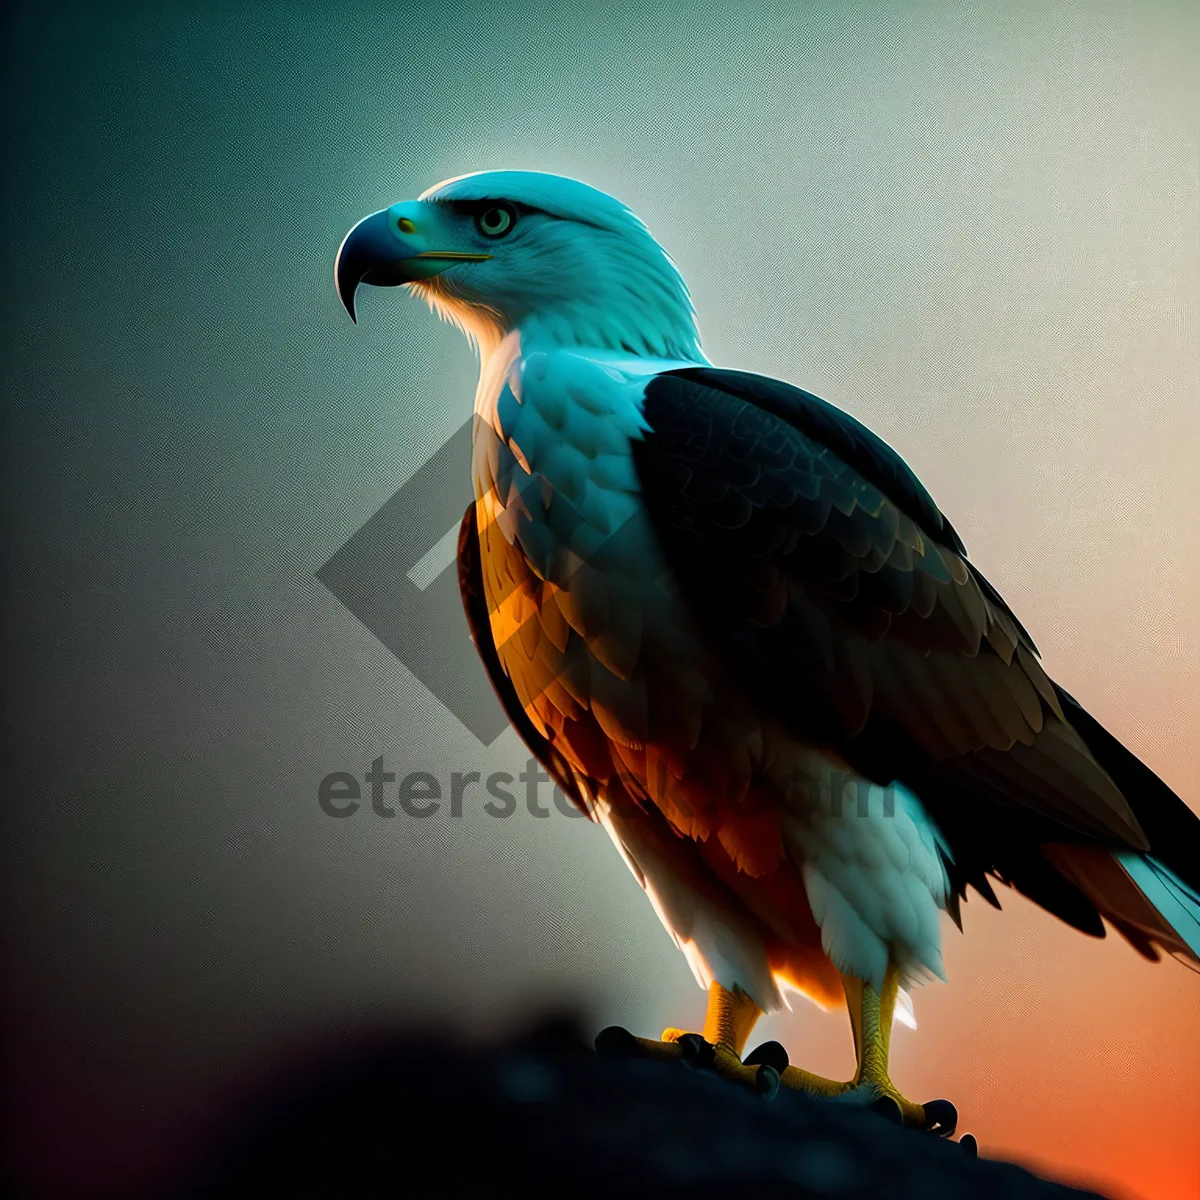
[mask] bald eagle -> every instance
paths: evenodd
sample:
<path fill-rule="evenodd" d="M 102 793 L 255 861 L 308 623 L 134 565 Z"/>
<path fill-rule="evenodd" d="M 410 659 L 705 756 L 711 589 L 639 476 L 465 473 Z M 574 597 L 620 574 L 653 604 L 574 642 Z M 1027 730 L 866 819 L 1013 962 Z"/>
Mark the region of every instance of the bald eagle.
<path fill-rule="evenodd" d="M 968 886 L 999 908 L 992 878 L 1010 886 L 1082 932 L 1103 937 L 1106 920 L 1142 954 L 1200 961 L 1200 823 L 1178 797 L 1044 672 L 1032 637 L 973 562 L 953 526 L 900 456 L 853 417 L 795 385 L 713 366 L 703 354 L 690 294 L 674 263 L 628 206 L 581 182 L 548 174 L 497 170 L 458 177 L 363 219 L 345 237 L 335 263 L 336 290 L 352 318 L 358 285 L 405 286 L 466 333 L 480 354 L 470 503 L 461 526 L 458 575 L 474 642 L 511 721 L 565 793 L 608 832 L 709 997 L 703 1032 L 666 1031 L 660 1041 L 609 1030 L 604 1043 L 661 1058 L 700 1057 L 720 1073 L 766 1092 L 783 1085 L 886 1107 L 894 1118 L 945 1133 L 954 1127 L 953 1105 L 911 1103 L 891 1084 L 886 1060 L 899 989 L 943 975 L 940 912 L 955 918 Z M 783 988 L 849 1009 L 859 1065 L 851 1081 L 829 1081 L 794 1066 L 775 1042 L 742 1058 L 755 1019 L 783 1004 Z"/>

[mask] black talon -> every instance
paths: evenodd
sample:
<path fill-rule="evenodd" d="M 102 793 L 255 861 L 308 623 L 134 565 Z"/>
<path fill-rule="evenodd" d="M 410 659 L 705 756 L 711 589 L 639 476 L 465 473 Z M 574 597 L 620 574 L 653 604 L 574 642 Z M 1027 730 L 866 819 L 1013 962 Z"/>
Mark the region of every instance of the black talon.
<path fill-rule="evenodd" d="M 869 1104 L 869 1110 L 897 1125 L 903 1124 L 903 1113 L 898 1103 L 892 1096 L 882 1095 Z"/>
<path fill-rule="evenodd" d="M 638 1054 L 638 1045 L 635 1037 L 625 1028 L 613 1025 L 604 1029 L 596 1036 L 594 1043 L 597 1053 L 607 1057 L 629 1057 Z"/>
<path fill-rule="evenodd" d="M 746 1066 L 766 1065 L 772 1068 L 780 1075 L 789 1067 L 789 1057 L 787 1051 L 783 1045 L 777 1041 L 768 1041 L 757 1047 L 746 1056 L 743 1062 Z"/>
<path fill-rule="evenodd" d="M 778 1092 L 780 1085 L 780 1074 L 772 1065 L 764 1063 L 758 1066 L 755 1078 L 756 1091 L 767 1100 L 773 1099 Z"/>
<path fill-rule="evenodd" d="M 924 1129 L 938 1136 L 948 1137 L 953 1134 L 956 1128 L 958 1116 L 956 1107 L 949 1101 L 944 1099 L 939 1099 L 923 1104 L 924 1116 Z"/>
<path fill-rule="evenodd" d="M 970 1157 L 978 1157 L 978 1146 L 977 1141 L 974 1135 L 967 1133 L 960 1138 L 959 1144 Z"/>
<path fill-rule="evenodd" d="M 681 1047 L 683 1061 L 688 1065 L 698 1068 L 711 1068 L 715 1062 L 715 1048 L 699 1034 L 689 1033 L 678 1037 L 678 1043 Z"/>

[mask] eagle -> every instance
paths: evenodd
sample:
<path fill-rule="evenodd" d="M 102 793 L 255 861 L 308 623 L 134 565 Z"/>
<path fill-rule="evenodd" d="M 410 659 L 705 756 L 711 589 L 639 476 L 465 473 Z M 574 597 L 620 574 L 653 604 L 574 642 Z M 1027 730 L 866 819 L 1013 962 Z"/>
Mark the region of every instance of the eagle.
<path fill-rule="evenodd" d="M 1142 954 L 1200 964 L 1200 822 L 1177 795 L 1046 673 L 1031 635 L 973 561 L 954 527 L 901 456 L 850 414 L 790 383 L 713 365 L 703 353 L 691 295 L 676 265 L 629 206 L 581 181 L 541 172 L 498 170 L 458 176 L 364 218 L 348 232 L 335 258 L 335 287 L 352 320 L 358 285 L 404 286 L 464 332 L 479 354 L 469 503 L 460 530 L 457 571 L 473 642 L 510 721 L 564 793 L 607 831 L 709 998 L 704 1028 L 643 1039 L 614 1026 L 597 1040 L 606 1049 L 695 1062 L 763 1093 L 784 1086 L 870 1105 L 903 1122 L 947 1135 L 957 1118 L 949 1101 L 911 1102 L 888 1077 L 889 1035 L 913 985 L 943 976 L 941 912 L 957 923 L 968 887 L 997 908 L 996 880 L 1086 934 L 1103 938 L 1107 922 Z M 788 990 L 848 1011 L 857 1055 L 853 1079 L 835 1082 L 802 1070 L 776 1042 L 744 1053 L 756 1019 L 783 1006 Z"/>

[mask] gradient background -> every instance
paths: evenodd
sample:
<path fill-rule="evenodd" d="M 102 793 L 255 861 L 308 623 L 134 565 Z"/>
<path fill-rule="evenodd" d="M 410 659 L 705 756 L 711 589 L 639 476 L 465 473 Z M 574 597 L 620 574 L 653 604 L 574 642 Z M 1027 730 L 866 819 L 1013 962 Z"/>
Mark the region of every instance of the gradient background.
<path fill-rule="evenodd" d="M 462 337 L 395 292 L 363 294 L 357 329 L 336 304 L 330 268 L 340 237 L 359 216 L 462 171 L 504 165 L 568 172 L 615 193 L 639 210 L 690 279 L 712 359 L 798 381 L 866 420 L 908 458 L 1037 639 L 1051 672 L 1191 803 L 1200 808 L 1200 515 L 1200 8 L 1159 3 L 685 4 L 575 12 L 525 0 L 486 4 L 121 7 L 24 6 L 5 29 L 6 498 L 10 567 L 10 796 L 6 814 L 13 1130 L 26 1179 L 61 1189 L 146 1179 L 193 1137 L 215 1105 L 290 1047 L 434 1014 L 481 1032 L 508 1027 L 552 998 L 580 1000 L 596 1027 L 616 1021 L 643 1032 L 700 1020 L 704 997 L 600 829 L 559 818 L 330 819 L 316 807 L 318 780 L 383 755 L 393 771 L 513 770 L 527 757 L 511 731 L 485 752 L 316 580 L 315 572 L 468 415 L 475 371 Z M 1008 893 L 1002 915 L 973 899 L 947 947 L 951 982 L 915 996 L 921 1032 L 897 1031 L 893 1075 L 914 1098 L 951 1097 L 987 1152 L 1128 1197 L 1200 1195 L 1200 976 L 1077 935 Z M 802 1006 L 769 1025 L 806 1067 L 846 1073 L 853 1057 L 845 1019 Z"/>

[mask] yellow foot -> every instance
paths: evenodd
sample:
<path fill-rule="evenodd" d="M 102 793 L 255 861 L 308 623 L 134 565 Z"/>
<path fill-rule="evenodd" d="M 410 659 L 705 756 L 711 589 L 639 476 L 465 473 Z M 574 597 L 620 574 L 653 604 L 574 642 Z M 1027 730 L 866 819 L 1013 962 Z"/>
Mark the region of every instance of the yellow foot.
<path fill-rule="evenodd" d="M 831 1097 L 837 1101 L 862 1105 L 898 1124 L 913 1127 L 945 1137 L 952 1135 L 957 1125 L 957 1110 L 949 1100 L 941 1099 L 919 1104 L 909 1100 L 886 1078 L 875 1081 L 846 1082 L 836 1085 L 838 1089 Z M 782 1085 L 811 1092 L 810 1080 L 814 1077 L 790 1067 L 781 1077 Z M 829 1095 L 828 1091 L 816 1094 Z"/>
<path fill-rule="evenodd" d="M 665 1062 L 682 1063 L 697 1069 L 710 1070 L 720 1077 L 770 1098 L 777 1093 L 780 1083 L 778 1072 L 768 1065 L 743 1063 L 729 1044 L 708 1042 L 702 1035 L 672 1028 L 664 1031 L 661 1040 L 638 1038 L 622 1027 L 614 1026 L 602 1031 L 596 1038 L 596 1048 L 599 1053 L 612 1056 L 638 1057 Z"/>
<path fill-rule="evenodd" d="M 790 1066 L 786 1049 L 777 1042 L 767 1042 L 742 1058 L 747 1039 L 762 1010 L 738 987 L 728 990 L 716 982 L 711 984 L 703 1034 L 667 1028 L 659 1041 L 639 1038 L 617 1025 L 606 1029 L 596 1039 L 596 1049 L 603 1054 L 646 1058 L 666 1062 L 678 1062 L 713 1071 L 719 1076 L 772 1098 L 781 1085 L 826 1099 L 863 1105 L 895 1121 L 947 1137 L 954 1132 L 958 1113 L 948 1100 L 935 1100 L 923 1105 L 908 1101 L 893 1085 L 887 1072 L 890 1033 L 897 982 L 896 970 L 889 966 L 882 993 L 850 976 L 843 977 L 855 1040 L 857 1067 L 854 1079 L 848 1082 L 832 1081 Z"/>
<path fill-rule="evenodd" d="M 779 1072 L 782 1085 L 811 1095 L 864 1106 L 895 1122 L 946 1137 L 952 1135 L 957 1125 L 957 1110 L 949 1100 L 940 1099 L 921 1104 L 910 1101 L 896 1088 L 886 1073 L 870 1071 L 851 1081 L 833 1081 L 786 1064 L 786 1050 L 777 1043 L 769 1043 L 747 1056 L 747 1061 L 771 1061 Z M 761 1058 L 765 1051 L 771 1055 L 769 1059 Z"/>
<path fill-rule="evenodd" d="M 678 1063 L 715 1072 L 718 1076 L 771 1099 L 782 1086 L 820 1098 L 861 1105 L 895 1122 L 949 1138 L 958 1121 L 955 1106 L 947 1100 L 935 1100 L 922 1105 L 910 1101 L 899 1092 L 886 1075 L 865 1077 L 855 1081 L 834 1081 L 789 1065 L 787 1051 L 779 1042 L 766 1042 L 741 1059 L 728 1044 L 710 1043 L 701 1035 L 672 1028 L 664 1030 L 661 1041 L 637 1037 L 620 1026 L 613 1026 L 601 1032 L 595 1043 L 600 1054 Z"/>

